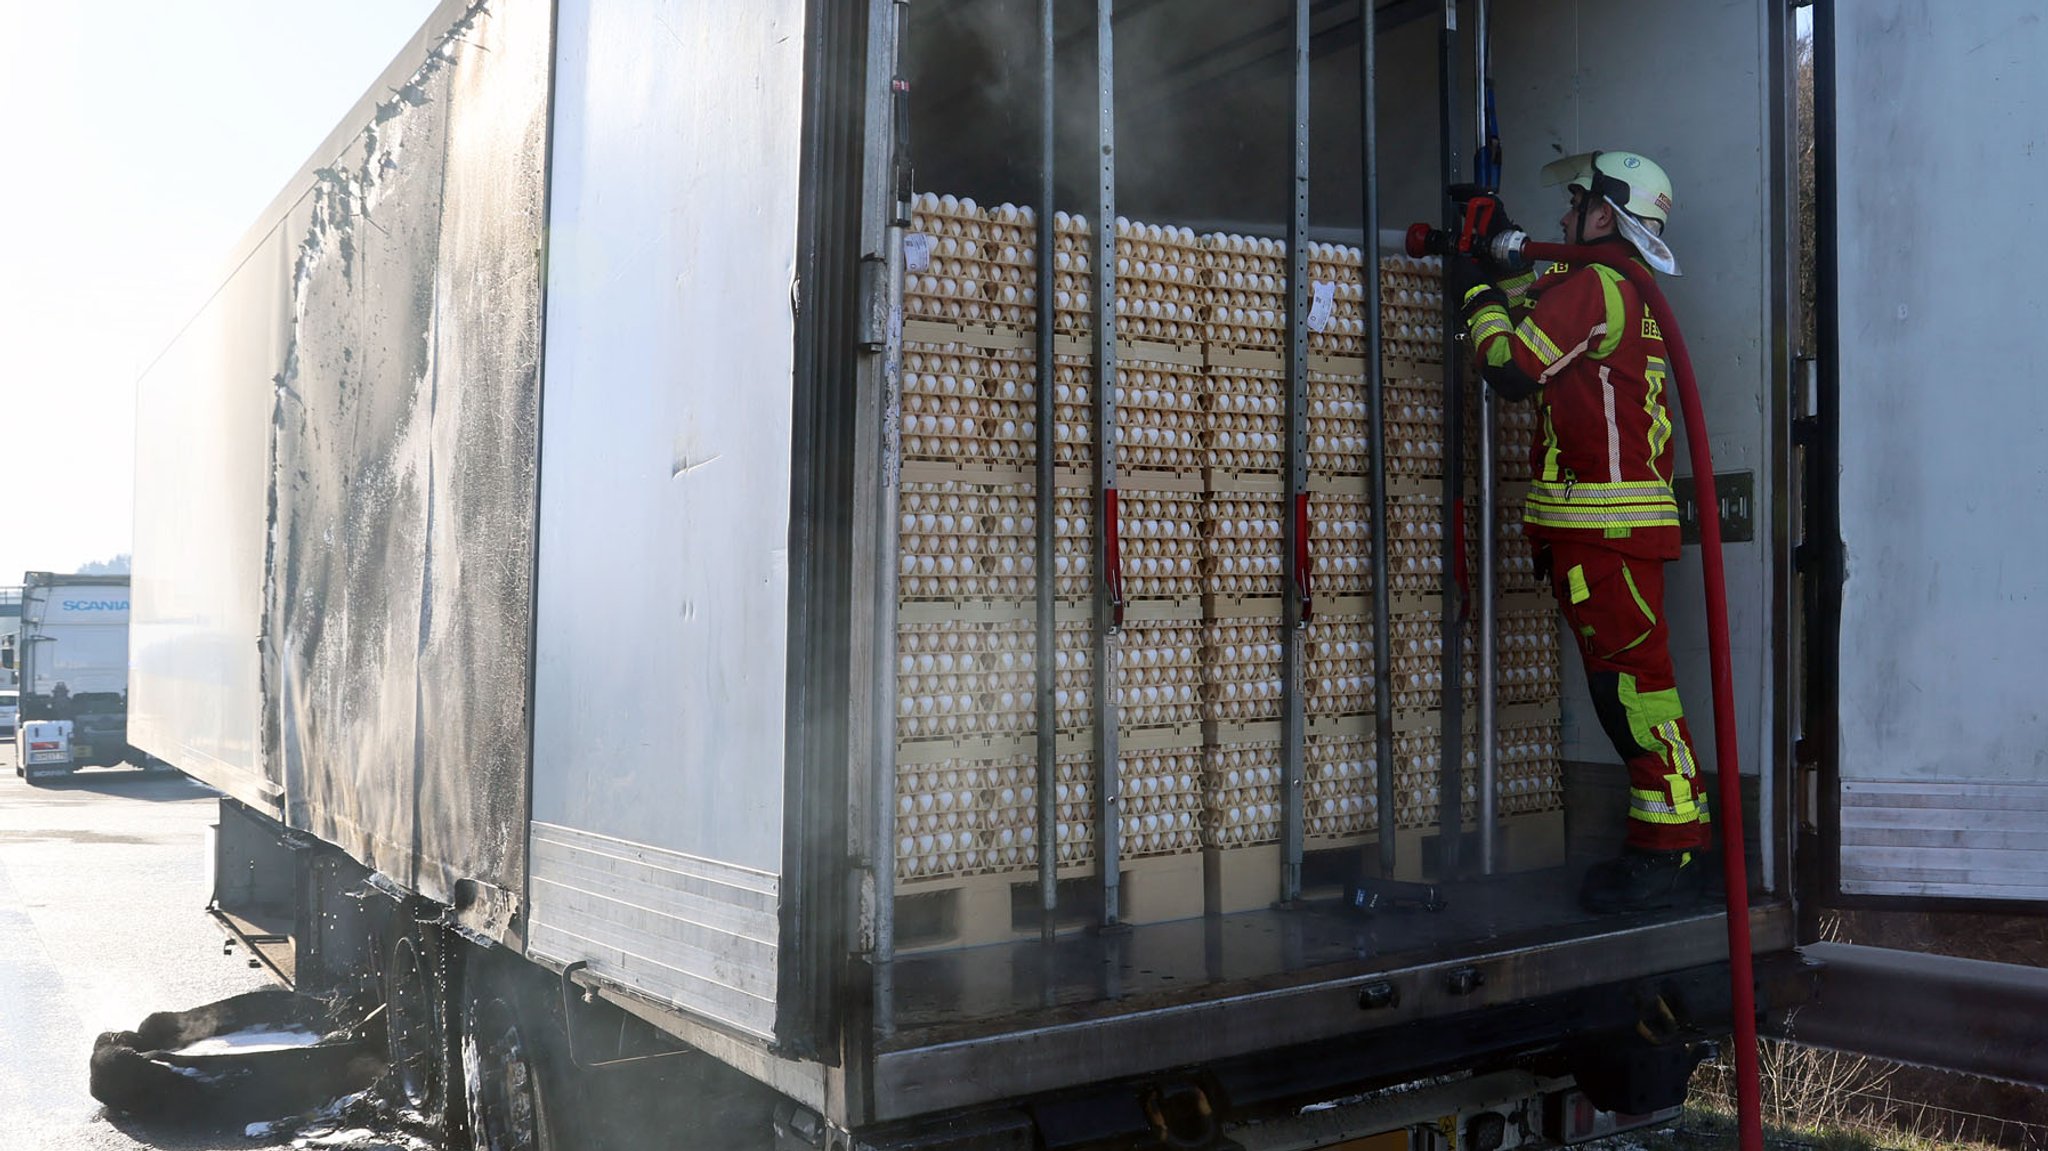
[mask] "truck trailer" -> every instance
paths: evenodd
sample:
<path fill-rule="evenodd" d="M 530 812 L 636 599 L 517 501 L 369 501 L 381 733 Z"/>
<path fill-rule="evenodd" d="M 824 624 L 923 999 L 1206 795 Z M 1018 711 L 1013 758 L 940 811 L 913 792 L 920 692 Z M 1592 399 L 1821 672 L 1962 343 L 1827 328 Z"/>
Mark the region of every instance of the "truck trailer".
<path fill-rule="evenodd" d="M 1799 354 L 1795 8 L 1785 3 L 1094 0 L 447 1 L 258 219 L 205 303 L 139 383 L 131 724 L 135 744 L 222 791 L 211 913 L 279 977 L 305 990 L 373 989 L 387 1004 L 398 1088 L 419 1114 L 481 1147 L 593 1144 L 649 1101 L 593 1102 L 623 1069 L 685 1058 L 729 1065 L 778 1100 L 758 1136 L 823 1148 L 1549 1146 L 1669 1112 L 1752 990 L 1764 1026 L 1806 1040 L 2040 1084 L 2041 1056 L 2011 1022 L 2034 977 L 1817 943 L 1821 907 L 2039 909 L 2040 725 L 2015 648 L 2047 622 L 2027 523 L 2039 518 L 2028 286 L 1945 234 L 1933 206 L 2038 183 L 2045 160 L 2026 147 L 2045 100 L 2028 67 L 2048 36 L 2025 2 L 1816 4 L 1818 354 Z M 1535 174 L 1551 158 L 1608 146 L 1653 154 L 1677 181 L 1670 296 L 1700 368 L 1728 575 L 1736 746 L 1712 738 L 1695 549 L 1672 569 L 1673 648 L 1704 767 L 1741 772 L 1748 922 L 1757 979 L 1733 989 L 1727 913 L 1717 904 L 1611 919 L 1578 909 L 1578 876 L 1620 843 L 1626 787 L 1518 529 L 1529 413 L 1474 388 L 1438 265 L 1388 246 L 1410 221 L 1442 224 L 1479 139 L 1506 141 L 1502 196 L 1529 221 L 1558 209 Z M 669 1128 L 629 1145 L 699 1146 L 704 1132 Z"/>
<path fill-rule="evenodd" d="M 83 766 L 110 766 L 126 762 L 131 754 L 127 733 L 130 588 L 127 576 L 91 576 L 28 572 L 21 589 L 19 630 L 10 649 L 19 684 L 14 730 L 16 773 L 32 781 L 42 776 L 68 774 Z"/>

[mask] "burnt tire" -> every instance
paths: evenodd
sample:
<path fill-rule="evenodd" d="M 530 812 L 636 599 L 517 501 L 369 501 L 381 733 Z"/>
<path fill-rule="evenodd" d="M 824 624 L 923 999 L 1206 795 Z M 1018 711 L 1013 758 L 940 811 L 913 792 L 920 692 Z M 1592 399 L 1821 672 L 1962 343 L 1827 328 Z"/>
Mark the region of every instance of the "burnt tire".
<path fill-rule="evenodd" d="M 563 1136 L 574 1102 L 575 1079 L 567 1065 L 566 1034 L 561 1024 L 559 1003 L 542 971 L 504 953 L 465 946 L 460 1043 L 466 1126 L 473 1151 L 567 1151 Z"/>
<path fill-rule="evenodd" d="M 448 940 L 439 924 L 416 922 L 409 907 L 394 914 L 385 948 L 383 977 L 388 1043 L 389 1084 L 399 1106 L 412 1112 L 417 1121 L 438 1136 L 455 1132 L 463 1115 L 456 1036 L 456 992 L 450 969 Z"/>

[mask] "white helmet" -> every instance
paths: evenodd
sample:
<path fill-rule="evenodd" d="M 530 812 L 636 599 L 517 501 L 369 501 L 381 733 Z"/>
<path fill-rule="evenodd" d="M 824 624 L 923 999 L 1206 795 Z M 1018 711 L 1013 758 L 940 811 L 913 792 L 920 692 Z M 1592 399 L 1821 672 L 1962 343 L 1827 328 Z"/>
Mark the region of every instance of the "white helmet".
<path fill-rule="evenodd" d="M 1616 210 L 1617 227 L 1654 267 L 1669 274 L 1679 274 L 1675 258 L 1658 231 L 1666 225 L 1674 203 L 1670 178 L 1660 166 L 1645 156 L 1629 151 L 1598 151 L 1573 155 L 1548 164 L 1541 170 L 1546 186 L 1565 185 L 1602 198 Z M 1646 219 L 1658 221 L 1659 229 L 1654 231 L 1643 223 Z"/>

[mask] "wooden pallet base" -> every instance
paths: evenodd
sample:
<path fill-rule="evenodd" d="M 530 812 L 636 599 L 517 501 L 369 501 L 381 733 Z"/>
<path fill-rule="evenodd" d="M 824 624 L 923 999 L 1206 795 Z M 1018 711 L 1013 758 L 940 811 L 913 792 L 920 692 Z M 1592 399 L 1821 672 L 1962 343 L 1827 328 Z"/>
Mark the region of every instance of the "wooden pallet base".
<path fill-rule="evenodd" d="M 1041 899 L 1037 873 L 1022 871 L 905 885 L 896 892 L 897 952 L 904 954 L 1037 939 L 1040 935 Z M 1122 860 L 1119 870 L 1119 921 L 1137 926 L 1203 916 L 1204 861 L 1198 852 Z M 1057 929 L 1064 932 L 1095 927 L 1101 922 L 1100 882 L 1091 866 L 1060 870 Z"/>

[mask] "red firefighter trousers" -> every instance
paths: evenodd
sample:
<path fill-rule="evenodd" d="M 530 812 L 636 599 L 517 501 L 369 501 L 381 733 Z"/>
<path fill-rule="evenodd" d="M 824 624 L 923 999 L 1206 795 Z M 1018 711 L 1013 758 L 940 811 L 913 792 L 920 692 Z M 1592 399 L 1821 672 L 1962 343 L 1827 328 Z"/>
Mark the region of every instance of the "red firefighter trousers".
<path fill-rule="evenodd" d="M 1576 637 L 1601 725 L 1628 767 L 1630 794 L 1626 842 L 1632 848 L 1657 851 L 1692 850 L 1706 846 L 1710 840 L 1707 798 L 1676 686 L 1663 609 L 1664 560 L 1637 558 L 1595 543 L 1553 539 L 1548 541 L 1553 589 L 1565 621 Z"/>

